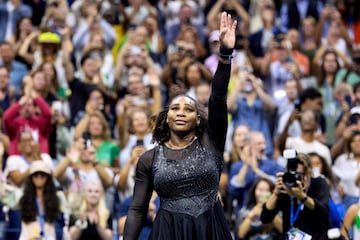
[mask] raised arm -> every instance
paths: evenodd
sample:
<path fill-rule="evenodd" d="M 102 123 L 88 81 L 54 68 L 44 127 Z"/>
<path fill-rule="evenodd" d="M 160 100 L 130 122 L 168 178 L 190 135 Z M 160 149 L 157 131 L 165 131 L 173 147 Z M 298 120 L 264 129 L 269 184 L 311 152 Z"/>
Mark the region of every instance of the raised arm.
<path fill-rule="evenodd" d="M 226 103 L 227 93 L 227 89 L 230 77 L 231 69 L 231 60 L 234 44 L 235 46 L 235 37 L 236 21 L 231 21 L 231 16 L 223 12 L 221 16 L 220 27 L 220 42 L 221 44 L 219 56 L 219 64 L 216 72 L 213 79 L 212 84 L 212 88 L 211 95 L 209 101 L 209 126 L 212 130 L 211 134 L 214 134 L 211 137 L 219 151 L 223 151 L 225 142 L 227 125 L 227 107 Z"/>

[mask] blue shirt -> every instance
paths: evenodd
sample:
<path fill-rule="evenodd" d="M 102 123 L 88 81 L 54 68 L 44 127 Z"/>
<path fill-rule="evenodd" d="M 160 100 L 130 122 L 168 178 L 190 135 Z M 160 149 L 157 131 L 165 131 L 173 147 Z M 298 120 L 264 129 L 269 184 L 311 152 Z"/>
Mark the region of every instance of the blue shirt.
<path fill-rule="evenodd" d="M 280 11 L 281 26 L 281 30 L 284 32 L 287 32 L 288 28 L 288 4 L 282 4 Z M 300 18 L 301 20 L 305 18 L 306 16 L 309 4 L 309 0 L 296 0 L 296 4 L 299 12 Z M 322 11 L 323 5 L 321 1 L 318 1 L 317 4 L 317 9 L 318 13 L 321 13 Z"/>
<path fill-rule="evenodd" d="M 239 199 L 238 207 L 240 208 L 246 200 L 248 195 L 249 190 L 258 177 L 253 171 L 251 167 L 248 167 L 245 178 L 243 184 L 237 183 L 235 178 L 238 173 L 243 166 L 245 161 L 240 161 L 235 163 L 231 166 L 230 173 L 228 188 L 228 192 L 235 198 Z M 279 165 L 273 160 L 268 160 L 262 159 L 264 160 L 259 160 L 258 168 L 264 173 L 273 177 L 273 181 L 275 181 L 276 175 L 279 172 L 284 172 L 284 168 Z"/>
<path fill-rule="evenodd" d="M 258 96 L 251 107 L 244 96 L 240 95 L 237 100 L 237 110 L 232 114 L 234 126 L 234 130 L 238 125 L 244 125 L 248 126 L 251 130 L 255 131 L 259 131 L 263 133 L 265 137 L 266 141 L 266 149 L 265 151 L 267 156 L 271 156 L 273 151 L 272 144 L 272 140 L 267 119 L 264 113 L 264 109 L 262 100 Z"/>

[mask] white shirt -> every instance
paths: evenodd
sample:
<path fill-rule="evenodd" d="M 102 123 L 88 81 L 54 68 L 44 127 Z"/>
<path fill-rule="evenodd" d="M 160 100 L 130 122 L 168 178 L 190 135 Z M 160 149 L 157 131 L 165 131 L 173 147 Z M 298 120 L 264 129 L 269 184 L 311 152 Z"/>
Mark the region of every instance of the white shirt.
<path fill-rule="evenodd" d="M 31 162 L 29 162 L 21 155 L 11 155 L 13 156 L 9 156 L 6 162 L 6 165 L 4 173 L 5 177 L 6 178 L 7 178 L 9 173 L 16 170 L 20 171 L 20 173 L 25 173 L 23 172 L 27 171 L 31 164 Z M 49 168 L 53 170 L 54 168 L 54 166 L 51 158 L 48 154 L 44 153 L 42 153 L 41 156 L 42 160 L 49 166 Z M 8 182 L 12 185 L 16 185 L 10 180 L 12 179 L 8 179 Z"/>
<path fill-rule="evenodd" d="M 340 184 L 343 188 L 345 194 L 356 197 L 359 197 L 360 193 L 359 194 L 359 189 L 356 185 L 355 182 L 355 178 L 360 169 L 360 165 L 357 161 L 352 158 L 348 159 L 347 154 L 341 154 L 336 160 L 332 169 L 336 176 L 340 178 Z"/>
<path fill-rule="evenodd" d="M 315 140 L 311 142 L 305 142 L 300 136 L 298 137 L 288 137 L 286 141 L 286 149 L 294 149 L 299 153 L 304 153 L 306 154 L 311 152 L 315 152 L 319 154 L 320 156 L 324 157 L 330 167 L 332 164 L 330 151 L 328 147 L 320 142 L 316 140 Z"/>

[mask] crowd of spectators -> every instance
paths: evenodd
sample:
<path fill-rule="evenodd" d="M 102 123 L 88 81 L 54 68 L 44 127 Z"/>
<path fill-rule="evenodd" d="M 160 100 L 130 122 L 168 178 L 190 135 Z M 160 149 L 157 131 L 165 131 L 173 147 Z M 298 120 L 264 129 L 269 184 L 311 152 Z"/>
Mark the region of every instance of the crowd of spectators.
<path fill-rule="evenodd" d="M 274 189 L 276 173 L 286 168 L 286 161 L 281 154 L 286 148 L 310 155 L 314 177 L 324 177 L 328 181 L 332 202 L 341 216 L 336 226 L 340 228 L 344 219 L 343 235 L 359 234 L 360 230 L 352 226 L 357 219 L 360 188 L 360 1 L 352 0 L 143 0 L 0 0 L 0 142 L 1 190 L 0 239 L 13 239 L 45 236 L 85 239 L 89 236 L 96 236 L 100 239 L 109 239 L 113 236 L 121 237 L 132 196 L 136 163 L 141 154 L 152 147 L 152 117 L 165 108 L 171 99 L 180 94 L 186 94 L 195 99 L 206 109 L 211 86 L 211 80 L 218 63 L 219 43 L 218 22 L 222 11 L 228 12 L 238 23 L 228 96 L 229 126 L 224 157 L 226 164 L 220 180 L 219 192 L 229 224 L 236 239 L 256 239 L 259 233 L 261 207 Z M 159 204 L 155 193 L 151 201 L 142 240 L 148 235 Z M 277 215 L 269 227 L 261 228 L 271 238 L 281 232 L 281 215 Z M 58 199 L 51 207 L 46 203 L 49 199 Z"/>

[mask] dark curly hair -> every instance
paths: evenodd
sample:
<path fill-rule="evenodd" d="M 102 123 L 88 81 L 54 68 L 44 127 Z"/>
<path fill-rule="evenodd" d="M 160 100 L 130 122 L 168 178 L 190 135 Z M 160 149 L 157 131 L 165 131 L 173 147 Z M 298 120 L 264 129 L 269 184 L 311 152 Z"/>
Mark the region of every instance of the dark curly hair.
<path fill-rule="evenodd" d="M 153 125 L 153 137 L 152 142 L 156 142 L 160 144 L 164 143 L 165 142 L 170 139 L 170 129 L 168 123 L 166 122 L 167 118 L 167 114 L 169 110 L 169 106 L 165 107 L 157 116 L 152 117 Z M 195 130 L 195 133 L 198 138 L 200 138 L 209 132 L 208 129 L 207 116 L 204 107 L 199 104 L 196 100 L 191 97 L 190 96 L 181 94 L 177 96 L 173 99 L 183 96 L 188 98 L 192 100 L 195 104 L 196 111 L 198 116 L 199 116 L 200 122 L 197 126 Z"/>
<path fill-rule="evenodd" d="M 36 188 L 32 180 L 32 175 L 30 175 L 25 182 L 24 193 L 22 197 L 19 202 L 19 206 L 21 211 L 21 219 L 26 223 L 36 221 L 37 216 L 36 193 Z M 47 179 L 44 188 L 43 193 L 44 199 L 43 199 L 45 211 L 45 221 L 51 223 L 55 222 L 59 218 L 60 214 L 60 202 L 58 196 L 57 198 L 56 189 L 53 179 L 52 179 L 51 175 L 47 174 Z"/>
<path fill-rule="evenodd" d="M 270 193 L 272 193 L 275 187 L 274 183 L 270 180 L 266 178 L 262 177 L 260 177 L 252 184 L 249 190 L 247 199 L 246 200 L 245 206 L 248 208 L 252 208 L 253 207 L 257 204 L 256 199 L 255 193 L 256 189 L 260 182 L 265 182 L 269 185 L 269 189 Z"/>

